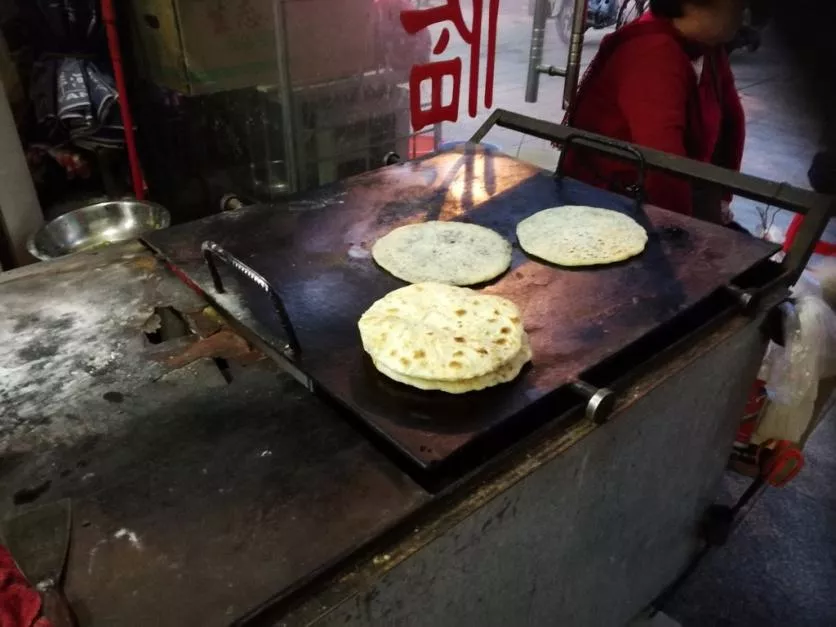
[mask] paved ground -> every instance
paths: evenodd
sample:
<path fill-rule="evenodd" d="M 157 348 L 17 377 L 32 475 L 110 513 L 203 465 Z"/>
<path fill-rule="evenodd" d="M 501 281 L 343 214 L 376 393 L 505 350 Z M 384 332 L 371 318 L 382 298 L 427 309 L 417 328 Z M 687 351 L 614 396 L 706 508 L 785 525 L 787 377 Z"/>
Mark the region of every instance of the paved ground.
<path fill-rule="evenodd" d="M 831 627 L 836 624 L 836 457 L 836 423 L 832 414 L 819 427 L 805 449 L 806 465 L 801 474 L 786 487 L 767 490 L 725 546 L 711 554 L 666 610 L 685 627 Z M 745 488 L 746 480 L 730 474 L 724 482 L 725 502 L 731 503 Z"/>

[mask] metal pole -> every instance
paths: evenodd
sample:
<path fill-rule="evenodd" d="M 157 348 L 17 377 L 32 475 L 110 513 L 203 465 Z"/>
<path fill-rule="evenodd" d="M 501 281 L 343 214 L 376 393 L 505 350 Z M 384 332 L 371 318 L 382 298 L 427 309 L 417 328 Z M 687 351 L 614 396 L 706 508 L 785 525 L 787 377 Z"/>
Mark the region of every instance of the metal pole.
<path fill-rule="evenodd" d="M 529 58 L 529 63 L 525 95 L 525 101 L 531 103 L 537 102 L 539 89 L 540 67 L 542 62 L 546 23 L 549 13 L 549 0 L 535 0 Z"/>
<path fill-rule="evenodd" d="M 567 64 L 566 75 L 564 83 L 563 102 L 564 109 L 568 109 L 574 97 L 579 82 L 581 58 L 587 17 L 587 0 L 575 0 L 572 29 Z"/>
<path fill-rule="evenodd" d="M 295 112 L 293 100 L 293 91 L 290 74 L 288 47 L 288 35 L 284 0 L 274 0 L 274 27 L 276 39 L 276 53 L 279 84 L 279 97 L 282 115 L 282 131 L 285 156 L 284 156 L 288 189 L 290 193 L 298 191 L 299 184 L 295 135 Z M 269 180 L 270 163 L 266 164 Z"/>
<path fill-rule="evenodd" d="M 33 258 L 27 251 L 26 244 L 27 238 L 43 224 L 42 212 L 28 166 L 10 104 L 3 83 L 0 79 L 0 145 L 3 149 L 0 153 L 0 272 L 32 262 Z"/>
<path fill-rule="evenodd" d="M 574 0 L 572 30 L 565 69 L 542 65 L 543 49 L 545 34 L 545 27 L 549 12 L 549 0 L 535 0 L 535 4 L 529 58 L 529 63 L 525 96 L 525 102 L 537 102 L 539 89 L 539 80 L 540 74 L 565 77 L 563 97 L 563 107 L 568 108 L 572 101 L 579 82 L 581 58 L 587 17 L 587 0 Z"/>

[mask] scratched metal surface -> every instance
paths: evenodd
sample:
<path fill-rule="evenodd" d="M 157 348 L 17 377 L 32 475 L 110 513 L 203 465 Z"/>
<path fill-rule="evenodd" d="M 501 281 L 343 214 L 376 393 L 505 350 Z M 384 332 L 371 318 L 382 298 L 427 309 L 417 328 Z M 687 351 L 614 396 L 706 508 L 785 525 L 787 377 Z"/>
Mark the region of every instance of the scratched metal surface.
<path fill-rule="evenodd" d="M 141 330 L 156 306 L 172 306 L 184 313 L 199 312 L 207 305 L 136 243 L 38 265 L 0 275 L 0 518 L 21 507 L 71 497 L 74 519 L 66 582 L 68 596 L 85 627 L 151 625 L 225 625 L 346 556 L 427 501 L 429 497 L 323 403 L 265 359 L 245 366 L 230 360 L 231 382 L 227 382 L 209 358 L 181 364 L 195 338 L 150 345 Z"/>
<path fill-rule="evenodd" d="M 735 232 L 649 206 L 638 216 L 630 200 L 570 180 L 556 185 L 550 174 L 506 156 L 468 149 L 463 153 L 448 153 L 364 174 L 317 191 L 284 207 L 254 207 L 151 234 L 147 242 L 183 271 L 211 297 L 276 347 L 283 343 L 281 331 L 263 296 L 228 279 L 231 297 L 217 297 L 199 252 L 202 240 L 214 240 L 264 275 L 282 295 L 301 344 L 300 366 L 329 393 L 422 468 L 431 468 L 509 424 L 533 420 L 547 409 L 554 416 L 566 408 L 560 387 L 674 318 L 775 251 L 774 246 Z M 376 239 L 399 225 L 432 219 L 463 220 L 492 228 L 515 244 L 511 271 L 483 290 L 509 297 L 521 307 L 534 352 L 533 364 L 514 382 L 486 391 L 459 396 L 422 392 L 392 382 L 376 372 L 362 351 L 355 323 L 367 306 L 403 283 L 376 267 L 368 251 Z M 610 267 L 573 270 L 559 268 L 528 258 L 516 243 L 515 229 L 520 220 L 544 208 L 565 204 L 587 204 L 607 207 L 633 216 L 649 230 L 650 238 L 646 251 L 635 259 Z"/>

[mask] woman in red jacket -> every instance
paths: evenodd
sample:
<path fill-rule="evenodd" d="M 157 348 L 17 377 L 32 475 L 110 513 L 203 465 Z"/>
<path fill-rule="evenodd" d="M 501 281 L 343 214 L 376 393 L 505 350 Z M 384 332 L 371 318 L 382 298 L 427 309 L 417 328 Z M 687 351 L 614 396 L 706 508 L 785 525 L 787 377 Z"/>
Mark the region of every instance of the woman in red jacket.
<path fill-rule="evenodd" d="M 742 20 L 744 0 L 650 0 L 650 12 L 604 39 L 581 84 L 575 101 L 567 114 L 566 123 L 573 127 L 736 170 L 740 169 L 745 133 L 743 111 L 723 44 L 734 36 Z M 688 181 L 651 170 L 646 178 L 646 201 L 670 210 L 718 222 L 729 222 L 728 199 L 696 192 Z M 581 148 L 572 148 L 566 153 L 564 174 L 603 188 L 624 192 L 635 180 L 635 168 L 628 163 L 606 158 Z"/>

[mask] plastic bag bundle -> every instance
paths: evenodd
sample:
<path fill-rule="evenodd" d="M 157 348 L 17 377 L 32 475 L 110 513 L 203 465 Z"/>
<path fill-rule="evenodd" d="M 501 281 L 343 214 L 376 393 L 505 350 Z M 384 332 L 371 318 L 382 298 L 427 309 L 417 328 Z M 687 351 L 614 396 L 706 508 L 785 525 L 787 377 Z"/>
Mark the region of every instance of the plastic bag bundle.
<path fill-rule="evenodd" d="M 836 258 L 828 257 L 822 257 L 813 264 L 807 273 L 818 283 L 819 294 L 823 299 L 832 309 L 836 310 Z"/>
<path fill-rule="evenodd" d="M 814 274 L 806 273 L 793 289 L 794 307 L 787 308 L 784 320 L 785 334 L 785 346 L 770 345 L 760 376 L 766 382 L 770 403 L 761 420 L 753 439 L 755 443 L 771 438 L 785 439 L 800 443 L 811 421 L 819 389 L 819 381 L 836 375 L 836 314 L 824 299 L 821 285 Z"/>

